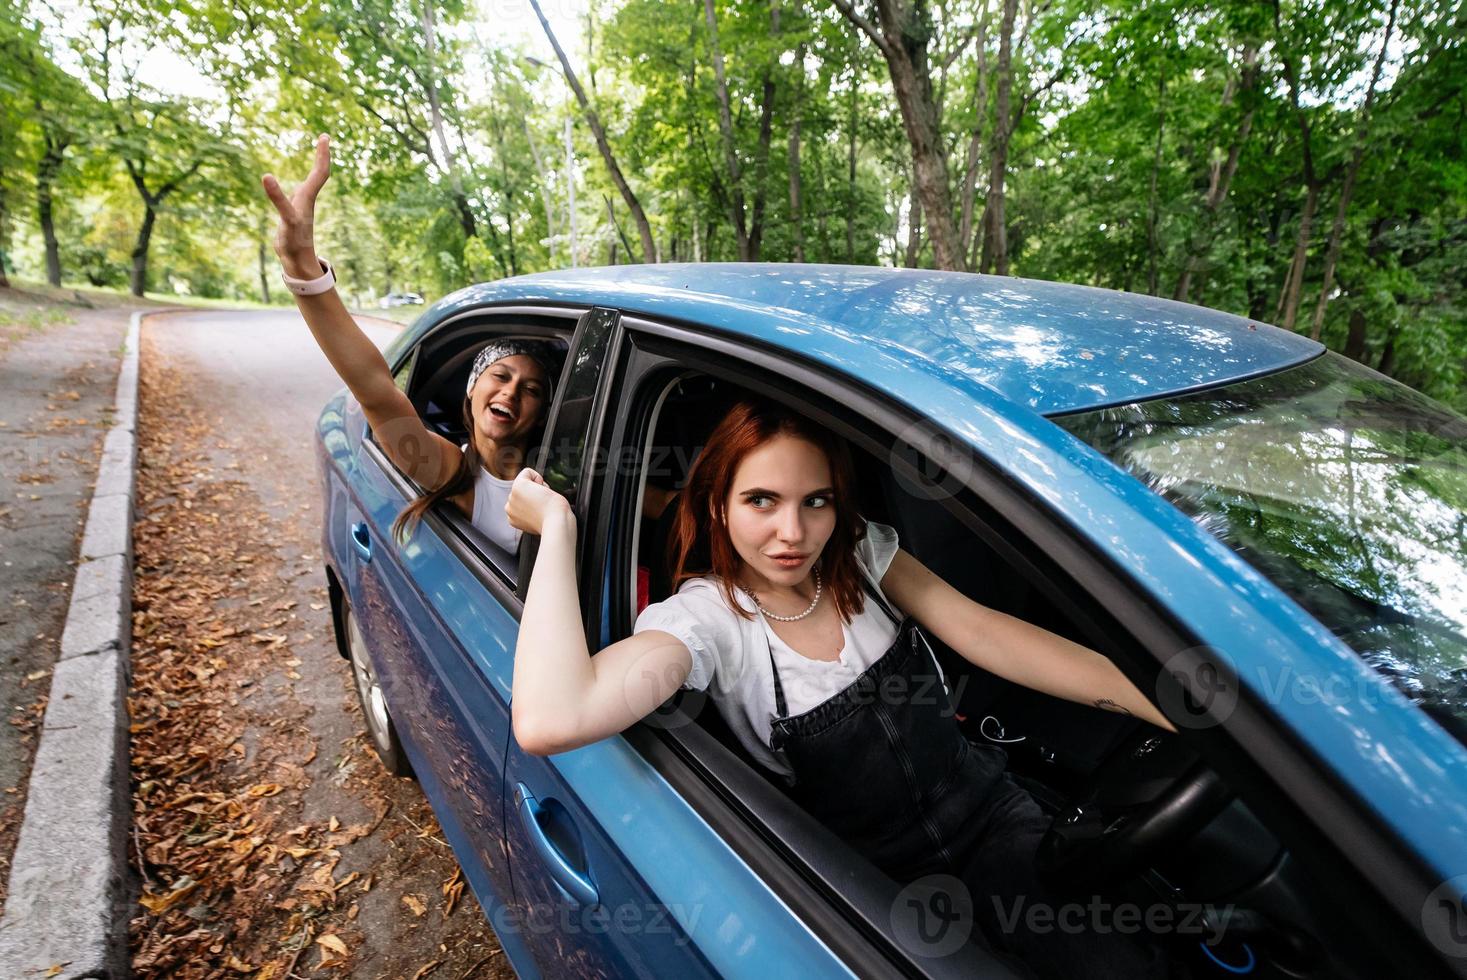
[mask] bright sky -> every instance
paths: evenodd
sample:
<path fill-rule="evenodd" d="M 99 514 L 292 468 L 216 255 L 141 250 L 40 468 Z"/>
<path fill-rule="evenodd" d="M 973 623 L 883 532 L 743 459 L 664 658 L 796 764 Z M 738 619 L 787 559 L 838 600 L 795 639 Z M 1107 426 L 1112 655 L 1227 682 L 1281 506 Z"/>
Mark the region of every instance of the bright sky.
<path fill-rule="evenodd" d="M 469 34 L 476 33 L 486 42 L 497 45 L 521 45 L 528 53 L 553 66 L 556 62 L 554 53 L 528 0 L 476 0 L 478 14 L 457 30 Z M 181 95 L 222 95 L 212 81 L 198 72 L 184 57 L 164 49 L 156 49 L 148 53 L 140 66 L 139 75 L 144 82 L 168 94 Z M 587 0 L 541 0 L 541 8 L 575 68 L 579 70 L 582 60 L 585 18 L 589 5 Z M 86 15 L 80 4 L 64 0 L 49 5 L 55 13 L 58 33 L 67 34 L 66 25 L 81 23 Z M 66 55 L 58 50 L 58 56 L 64 60 Z"/>

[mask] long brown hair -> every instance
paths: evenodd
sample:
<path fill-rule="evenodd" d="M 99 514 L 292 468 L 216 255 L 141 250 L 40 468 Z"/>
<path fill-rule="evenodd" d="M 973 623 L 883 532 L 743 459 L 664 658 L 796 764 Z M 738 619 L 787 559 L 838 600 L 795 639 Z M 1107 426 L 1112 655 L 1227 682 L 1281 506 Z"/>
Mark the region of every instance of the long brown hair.
<path fill-rule="evenodd" d="M 741 561 L 728 532 L 726 508 L 735 472 L 749 453 L 778 435 L 789 435 L 813 444 L 824 453 L 830 467 L 836 524 L 819 557 L 825 587 L 831 594 L 841 617 L 848 622 L 863 610 L 865 602 L 854 548 L 866 532 L 854 502 L 854 473 L 849 450 L 844 441 L 799 414 L 775 402 L 750 396 L 734 404 L 708 437 L 707 443 L 692 467 L 685 489 L 680 493 L 667 547 L 674 589 L 688 578 L 710 574 L 718 579 L 728 605 L 744 618 L 754 618 L 735 601 L 734 585 Z"/>
<path fill-rule="evenodd" d="M 391 531 L 399 544 L 405 543 L 426 512 L 439 503 L 467 492 L 474 487 L 482 461 L 473 437 L 474 427 L 471 398 L 466 396 L 463 402 L 462 416 L 469 436 L 458 465 L 448 480 L 436 488 L 424 492 L 409 504 L 394 521 Z M 540 419 L 527 438 L 523 452 L 527 459 L 543 433 L 546 411 L 542 408 Z"/>
<path fill-rule="evenodd" d="M 466 492 L 474 486 L 481 461 L 473 436 L 474 430 L 471 399 L 466 396 L 463 403 L 462 415 L 469 437 L 458 465 L 451 477 L 439 486 L 421 494 L 398 515 L 392 526 L 392 532 L 399 544 L 405 543 L 428 510 L 441 501 L 448 500 Z"/>

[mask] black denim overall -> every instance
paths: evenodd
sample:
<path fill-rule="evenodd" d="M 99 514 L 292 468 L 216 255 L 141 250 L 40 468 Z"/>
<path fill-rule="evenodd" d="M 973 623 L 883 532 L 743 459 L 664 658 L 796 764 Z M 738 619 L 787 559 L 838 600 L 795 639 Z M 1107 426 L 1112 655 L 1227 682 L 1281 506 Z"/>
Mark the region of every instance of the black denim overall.
<path fill-rule="evenodd" d="M 961 732 L 930 646 L 913 620 L 895 615 L 879 593 L 867 593 L 898 626 L 896 638 L 884 654 L 846 688 L 810 710 L 790 717 L 778 668 L 770 651 L 777 713 L 771 717 L 771 747 L 794 771 L 786 790 L 796 802 L 899 883 L 935 874 L 956 875 L 970 891 L 975 919 L 993 947 L 1013 954 L 1043 977 L 1126 977 L 1167 976 L 1162 951 L 1116 935 L 1028 932 L 1023 925 L 999 926 L 1005 910 L 1041 903 L 1059 906 L 1034 871 L 1034 853 L 1050 821 L 1029 795 L 1005 774 L 1006 754 L 996 746 L 970 744 Z"/>

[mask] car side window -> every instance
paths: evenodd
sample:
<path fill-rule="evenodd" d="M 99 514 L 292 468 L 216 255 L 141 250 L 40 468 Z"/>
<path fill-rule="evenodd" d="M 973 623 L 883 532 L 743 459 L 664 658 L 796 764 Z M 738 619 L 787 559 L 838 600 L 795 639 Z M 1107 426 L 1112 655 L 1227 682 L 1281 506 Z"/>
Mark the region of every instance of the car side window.
<path fill-rule="evenodd" d="M 1059 571 L 1019 558 L 1027 550 L 1014 529 L 1002 527 L 989 508 L 955 483 L 931 479 L 941 469 L 910 446 L 894 450 L 901 442 L 873 420 L 849 417 L 845 436 L 852 460 L 857 511 L 867 520 L 894 526 L 900 546 L 958 590 L 976 601 L 1105 652 L 1105 638 L 1117 632 L 1097 625 L 1098 610 L 1058 591 Z M 687 369 L 650 376 L 631 398 L 631 416 L 646 418 L 636 477 L 620 480 L 618 518 L 629 526 L 630 533 L 610 537 L 626 544 L 611 553 L 613 619 L 612 636 L 625 635 L 641 610 L 675 592 L 667 550 L 677 498 L 708 435 L 735 401 L 752 390 L 728 377 Z M 1128 719 L 1050 698 L 979 673 L 928 631 L 946 677 L 964 731 L 971 739 L 1005 746 L 1022 768 L 1079 778 L 1095 768 L 1103 752 L 1131 726 Z M 807 405 L 793 404 L 813 416 L 841 414 L 838 407 L 813 398 Z"/>
<path fill-rule="evenodd" d="M 399 390 L 405 393 L 408 392 L 413 370 L 422 346 L 413 349 L 394 374 L 394 381 Z"/>
<path fill-rule="evenodd" d="M 563 367 L 572 321 L 567 318 L 557 318 L 549 323 L 450 321 L 434 329 L 413 348 L 394 373 L 394 382 L 408 397 L 428 430 L 461 447 L 470 439 L 464 416 L 465 391 L 475 356 L 492 339 L 525 339 L 548 343 L 556 352 Z M 443 500 L 436 504 L 430 514 L 445 525 L 452 543 L 469 548 L 473 558 L 481 559 L 505 582 L 513 588 L 518 579 L 519 553 L 500 546 L 472 524 L 472 518 L 451 501 Z M 403 483 L 404 495 L 410 499 L 423 491 L 381 453 L 381 464 L 392 469 Z M 543 427 L 526 454 L 527 465 L 538 456 L 545 431 Z M 562 378 L 557 373 L 554 386 L 559 387 Z M 547 404 L 544 409 L 547 420 L 551 406 Z"/>

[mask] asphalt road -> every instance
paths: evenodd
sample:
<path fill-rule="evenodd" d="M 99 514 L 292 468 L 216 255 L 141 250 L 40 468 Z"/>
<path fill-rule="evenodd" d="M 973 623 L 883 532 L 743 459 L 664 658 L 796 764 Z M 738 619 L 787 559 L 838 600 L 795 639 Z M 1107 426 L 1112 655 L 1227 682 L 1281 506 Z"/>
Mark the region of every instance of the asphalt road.
<path fill-rule="evenodd" d="M 290 615 L 302 617 L 305 642 L 292 645 L 299 675 L 283 686 L 275 679 L 251 686 L 250 711 L 272 708 L 268 698 L 279 698 L 282 714 L 302 713 L 319 752 L 305 769 L 311 783 L 299 800 L 301 820 L 370 821 L 385 801 L 393 804 L 380 828 L 344 850 L 339 873 L 358 870 L 377 879 L 370 895 L 361 896 L 361 916 L 352 923 L 363 939 L 353 953 L 350 973 L 361 976 L 411 976 L 417 967 L 439 958 L 444 966 L 432 976 L 459 977 L 471 963 L 473 976 L 507 976 L 509 971 L 477 904 L 467 892 L 452 916 L 411 914 L 418 895 L 433 905 L 439 887 L 458 867 L 439 835 L 418 833 L 425 808 L 416 782 L 387 778 L 361 736 L 362 726 L 347 666 L 334 649 L 328 608 L 311 609 L 322 604 L 326 584 L 320 553 L 321 502 L 313 446 L 313 425 L 322 405 L 342 385 L 299 317 L 294 312 L 198 313 L 163 316 L 144 321 L 143 357 L 169 369 L 208 435 L 188 439 L 187 455 L 200 466 L 246 482 L 267 513 L 281 567 L 301 600 Z M 369 337 L 381 347 L 398 334 L 398 325 L 362 320 Z M 249 602 L 249 596 L 232 596 L 235 605 Z"/>

